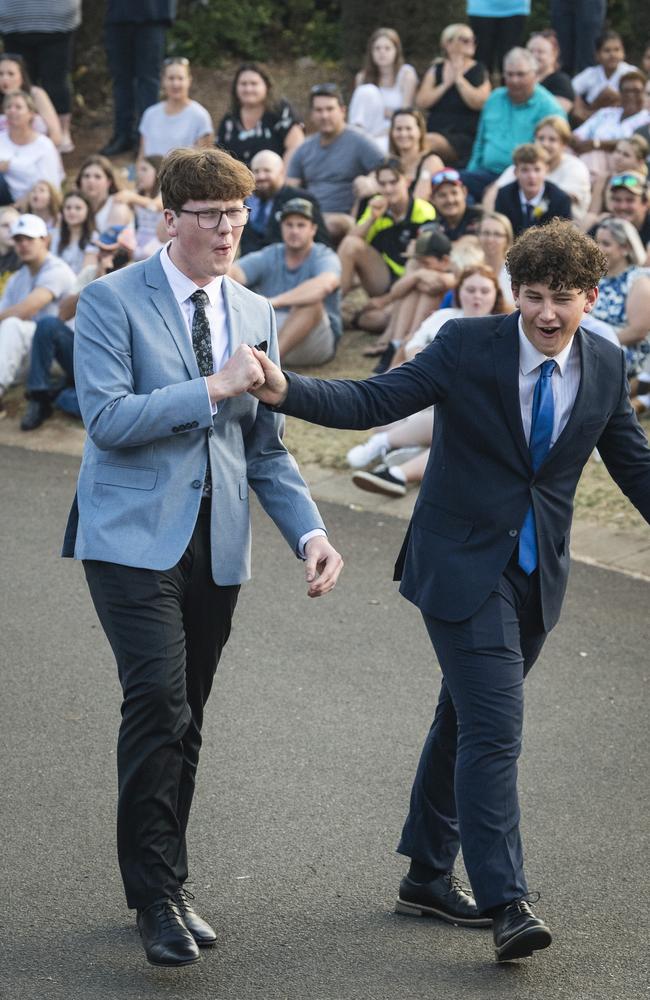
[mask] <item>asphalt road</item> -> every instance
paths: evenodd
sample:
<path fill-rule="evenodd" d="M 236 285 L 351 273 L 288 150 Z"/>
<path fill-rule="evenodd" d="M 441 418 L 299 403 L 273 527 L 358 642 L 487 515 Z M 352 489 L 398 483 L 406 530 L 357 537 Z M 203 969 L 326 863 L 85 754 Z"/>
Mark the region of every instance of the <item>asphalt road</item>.
<path fill-rule="evenodd" d="M 306 599 L 301 568 L 267 518 L 255 507 L 254 581 L 243 589 L 232 638 L 224 655 L 207 716 L 202 766 L 190 837 L 197 908 L 218 928 L 219 946 L 187 970 L 157 970 L 147 965 L 121 890 L 114 849 L 115 736 L 119 719 L 119 690 L 109 649 L 93 613 L 80 566 L 57 555 L 76 474 L 75 459 L 2 447 L 1 451 L 2 593 L 1 603 L 2 895 L 0 906 L 0 996 L 5 1000 L 176 1000 L 247 1000 L 257 998 L 344 1000 L 482 1000 L 488 998 L 559 1000 L 632 1000 L 648 996 L 647 820 L 648 816 L 648 583 L 576 564 L 563 618 L 528 681 L 526 739 L 520 782 L 529 883 L 543 895 L 537 907 L 555 932 L 554 946 L 524 962 L 494 965 L 489 931 L 467 930 L 396 916 L 391 910 L 405 862 L 394 853 L 419 752 L 433 709 L 439 674 L 416 611 L 398 596 L 389 578 L 404 522 L 324 504 L 330 534 L 346 558 L 344 576 L 332 596 L 314 602 Z"/>

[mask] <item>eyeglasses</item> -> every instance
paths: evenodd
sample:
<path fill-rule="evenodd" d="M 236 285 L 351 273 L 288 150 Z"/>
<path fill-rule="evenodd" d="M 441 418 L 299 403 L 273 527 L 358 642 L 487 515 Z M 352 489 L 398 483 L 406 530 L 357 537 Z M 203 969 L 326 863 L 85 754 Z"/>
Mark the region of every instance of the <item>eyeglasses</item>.
<path fill-rule="evenodd" d="M 217 229 L 219 227 L 223 217 L 226 216 L 231 228 L 235 229 L 243 227 L 248 221 L 250 210 L 247 206 L 237 208 L 233 208 L 225 210 L 212 209 L 208 210 L 190 210 L 180 209 L 177 214 L 190 214 L 195 216 L 197 221 L 198 227 L 205 230 Z"/>
<path fill-rule="evenodd" d="M 475 40 L 474 36 L 464 35 L 457 35 L 451 40 L 460 42 L 464 44 L 474 44 Z"/>
<path fill-rule="evenodd" d="M 163 66 L 177 65 L 189 66 L 190 63 L 188 58 L 180 56 L 171 56 L 163 59 Z"/>

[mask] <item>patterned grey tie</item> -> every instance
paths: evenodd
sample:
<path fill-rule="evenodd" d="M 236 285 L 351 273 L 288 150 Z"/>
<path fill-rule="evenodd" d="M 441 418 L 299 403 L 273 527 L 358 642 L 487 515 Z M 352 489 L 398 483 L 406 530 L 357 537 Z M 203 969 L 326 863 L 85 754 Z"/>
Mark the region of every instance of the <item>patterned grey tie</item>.
<path fill-rule="evenodd" d="M 214 367 L 213 363 L 212 344 L 209 320 L 205 310 L 206 305 L 209 301 L 207 293 L 200 288 L 189 297 L 195 306 L 191 331 L 193 347 L 201 377 L 213 374 Z M 208 460 L 203 488 L 203 496 L 211 495 L 212 485 L 210 464 Z"/>
<path fill-rule="evenodd" d="M 209 321 L 205 308 L 209 301 L 207 293 L 200 288 L 189 297 L 195 306 L 191 331 L 193 346 L 200 374 L 206 376 L 213 374 L 213 361 L 211 335 Z"/>

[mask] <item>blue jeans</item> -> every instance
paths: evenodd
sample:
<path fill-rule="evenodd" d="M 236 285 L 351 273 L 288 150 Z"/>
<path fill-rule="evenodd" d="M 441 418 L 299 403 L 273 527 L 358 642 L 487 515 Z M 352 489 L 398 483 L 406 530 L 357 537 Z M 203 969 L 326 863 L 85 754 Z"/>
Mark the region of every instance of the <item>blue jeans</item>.
<path fill-rule="evenodd" d="M 52 392 L 51 368 L 55 359 L 64 371 L 66 381 L 59 389 L 53 401 L 54 406 L 75 417 L 82 418 L 74 385 L 73 354 L 74 333 L 66 324 L 57 317 L 46 317 L 37 323 L 32 343 L 30 365 L 26 383 L 28 391 L 35 394 Z"/>

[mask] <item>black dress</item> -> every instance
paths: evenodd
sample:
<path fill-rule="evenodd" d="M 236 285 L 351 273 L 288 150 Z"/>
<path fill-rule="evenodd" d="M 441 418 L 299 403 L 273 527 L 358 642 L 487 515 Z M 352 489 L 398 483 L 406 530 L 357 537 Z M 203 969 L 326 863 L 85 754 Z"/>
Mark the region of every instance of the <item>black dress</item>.
<path fill-rule="evenodd" d="M 427 116 L 427 132 L 436 132 L 444 136 L 457 153 L 456 166 L 464 166 L 469 159 L 478 126 L 480 112 L 472 110 L 463 100 L 454 83 L 429 110 Z M 465 72 L 464 77 L 474 87 L 480 86 L 486 78 L 487 72 L 483 64 L 477 62 Z M 435 87 L 442 83 L 443 69 L 443 62 L 437 62 L 432 67 Z"/>
<path fill-rule="evenodd" d="M 283 99 L 275 108 L 265 111 L 257 124 L 251 129 L 245 129 L 240 120 L 231 113 L 226 114 L 219 125 L 215 144 L 248 165 L 258 151 L 270 149 L 282 157 L 284 155 L 286 135 L 296 123 L 302 127 L 302 123 L 296 118 L 290 104 Z"/>

